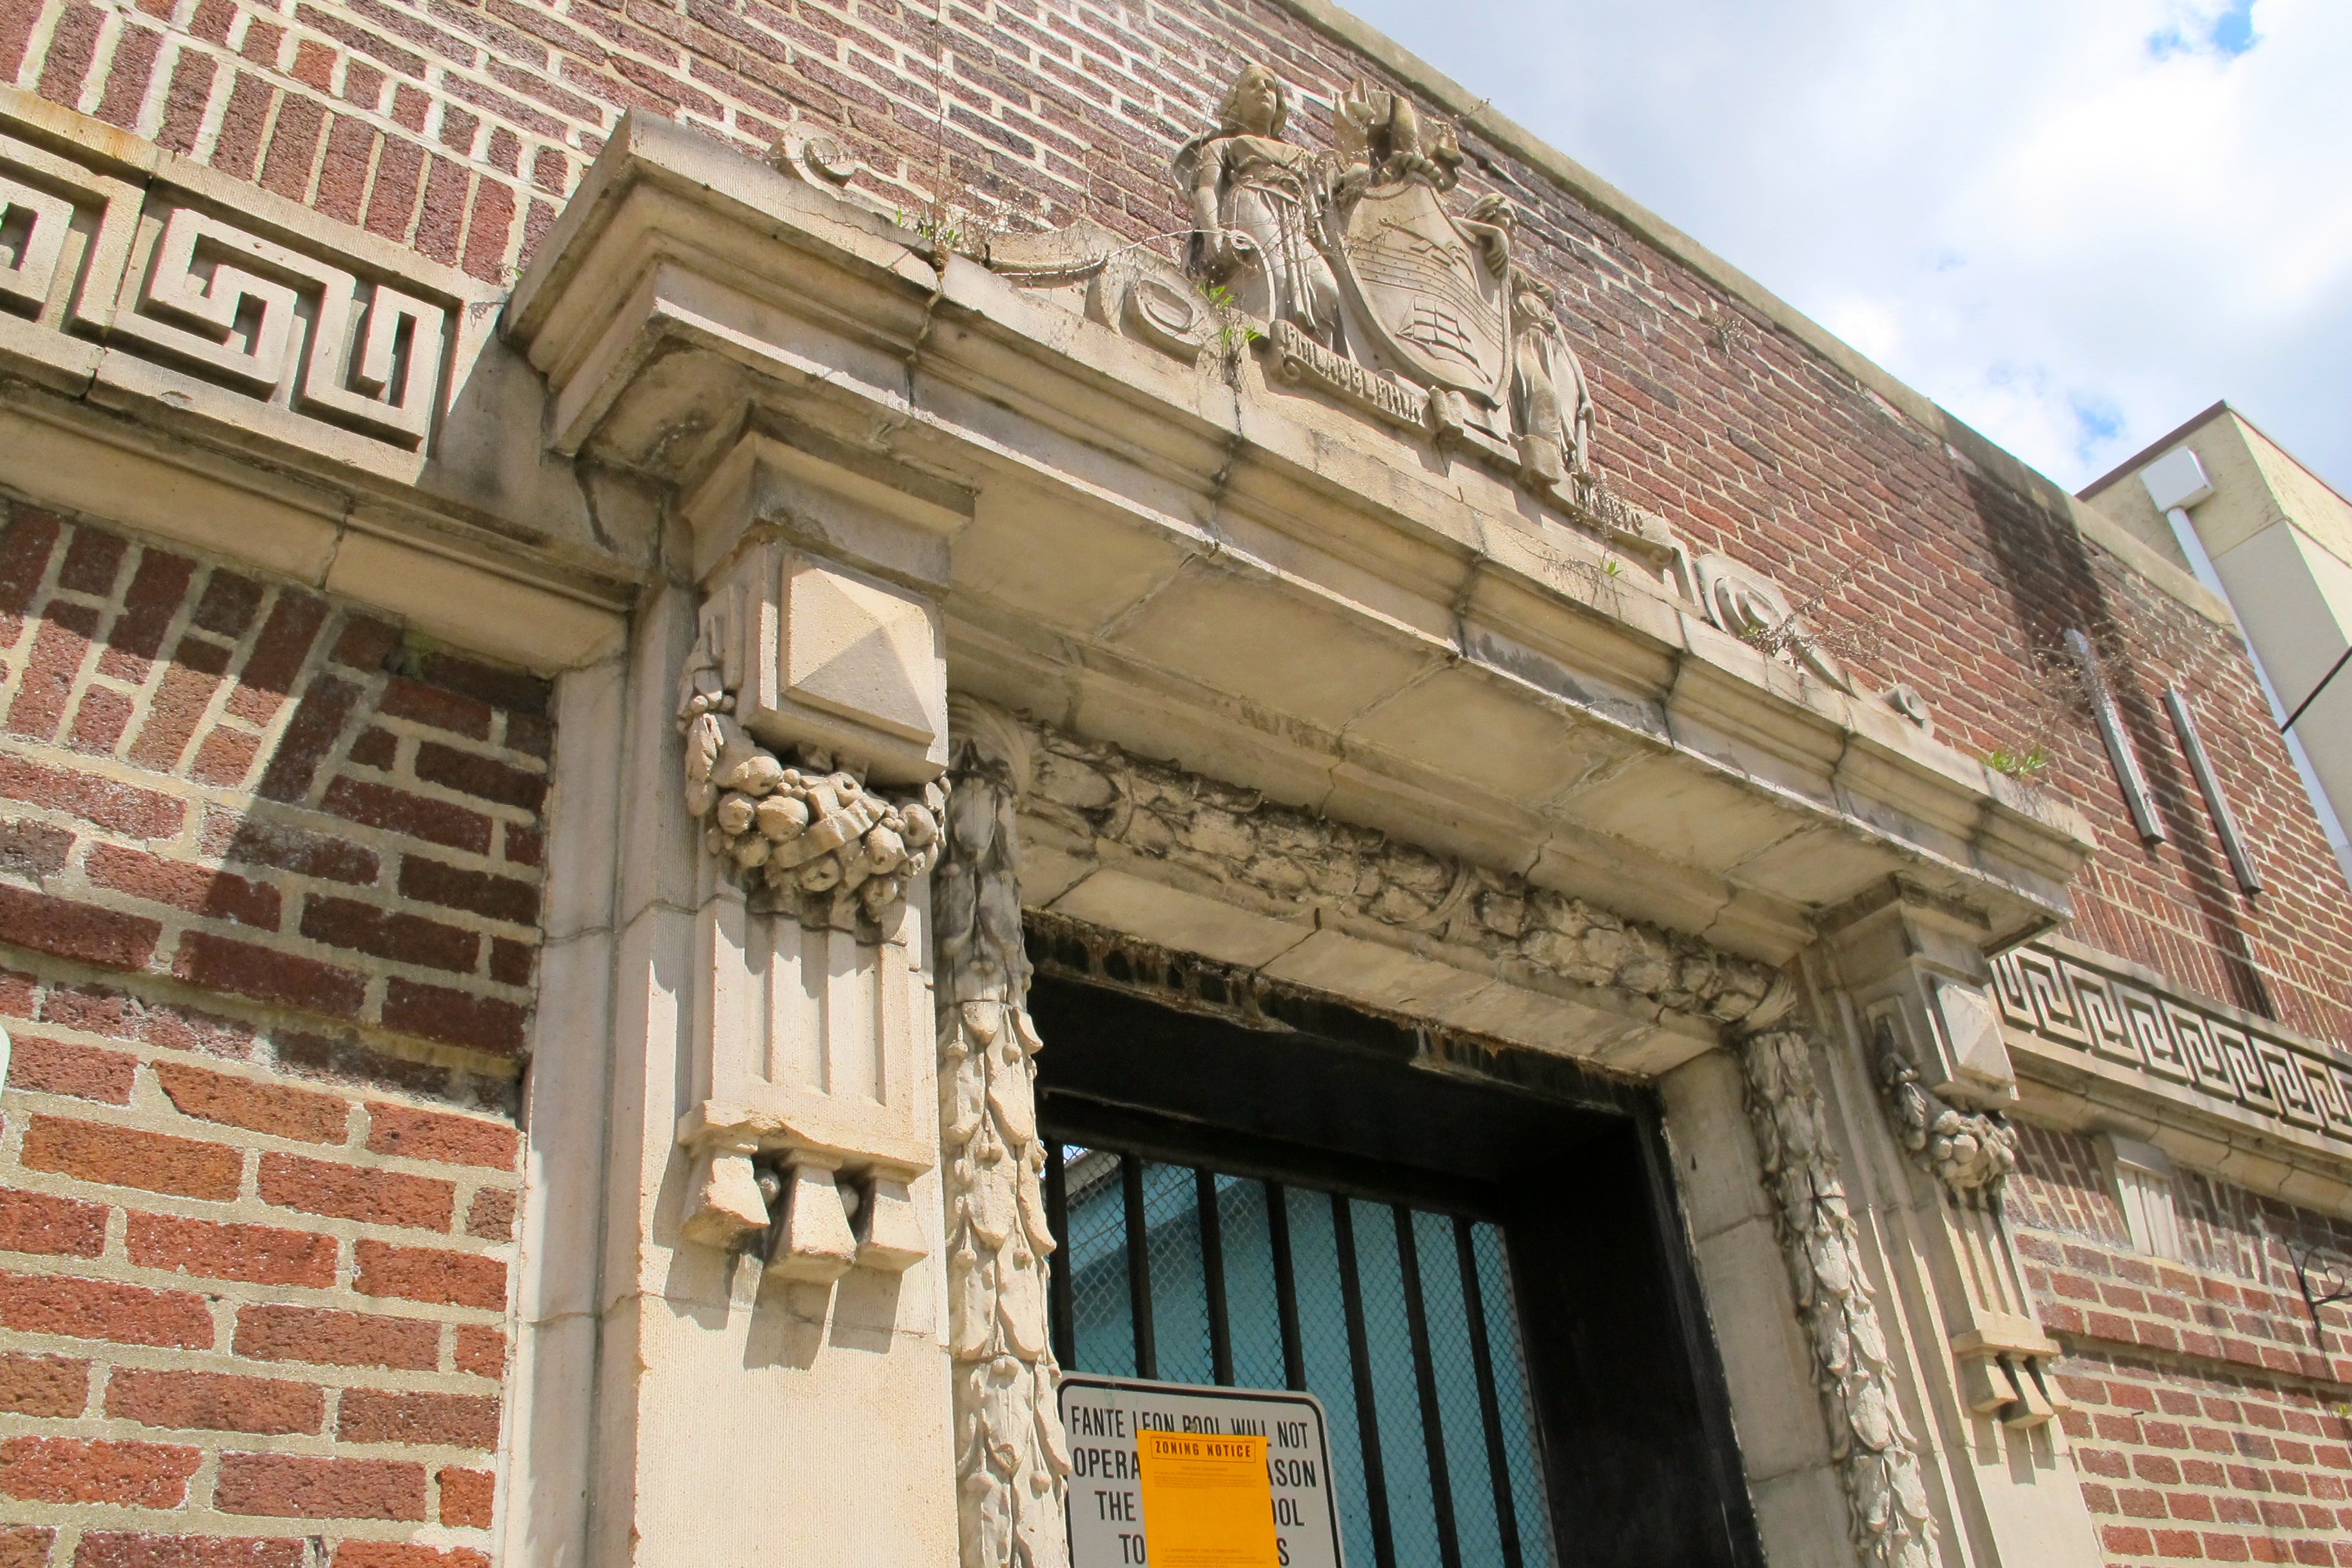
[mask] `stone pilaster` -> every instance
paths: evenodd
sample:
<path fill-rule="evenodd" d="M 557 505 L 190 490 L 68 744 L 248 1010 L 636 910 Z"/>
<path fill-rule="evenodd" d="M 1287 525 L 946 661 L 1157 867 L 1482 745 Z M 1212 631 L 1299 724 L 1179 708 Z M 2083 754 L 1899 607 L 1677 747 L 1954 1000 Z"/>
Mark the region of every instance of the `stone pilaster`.
<path fill-rule="evenodd" d="M 1943 1560 L 1988 1563 L 2087 1565 L 2099 1562 L 2097 1543 L 2056 1410 L 2055 1344 L 2039 1325 L 2002 1206 L 2017 1136 L 2004 1111 L 2017 1098 L 1983 951 L 1988 924 L 1966 905 L 1896 879 L 1825 917 L 1823 1027 L 1835 1115 L 1857 1170 L 1848 1177 L 1858 1207 L 1866 1204 L 1886 1280 L 1887 1338 L 1905 1347 L 1917 1384 L 1909 1402 L 1948 1536 Z"/>

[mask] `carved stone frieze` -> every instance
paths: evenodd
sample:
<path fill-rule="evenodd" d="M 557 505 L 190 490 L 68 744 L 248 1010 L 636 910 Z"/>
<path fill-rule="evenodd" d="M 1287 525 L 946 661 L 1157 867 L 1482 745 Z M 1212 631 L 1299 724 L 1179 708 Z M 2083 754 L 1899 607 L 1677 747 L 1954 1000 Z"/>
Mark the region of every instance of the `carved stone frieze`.
<path fill-rule="evenodd" d="M 866 786 L 856 773 L 836 767 L 827 753 L 803 751 L 795 766 L 761 746 L 734 720 L 734 695 L 720 686 L 719 670 L 700 658 L 687 674 L 678 723 L 686 736 L 685 797 L 689 814 L 705 822 L 704 848 L 731 864 L 758 911 L 795 913 L 804 923 L 866 931 L 873 941 L 895 929 L 908 886 L 927 874 L 938 854 L 940 795 L 935 784 L 900 798 Z"/>
<path fill-rule="evenodd" d="M 1933 1560 L 1935 1530 L 1924 1486 L 1919 1452 L 1895 1397 L 1895 1368 L 1866 1282 L 1861 1243 L 1831 1139 L 1827 1106 L 1812 1067 L 1813 1040 L 1799 1027 L 1776 1026 L 1748 1035 L 1739 1044 L 1748 1110 L 1781 1247 L 1814 1363 L 1857 1554 L 1869 1568 L 1925 1568 Z"/>
<path fill-rule="evenodd" d="M 1968 1111 L 1950 1105 L 1923 1086 L 1920 1073 L 1897 1039 L 1891 1019 L 1879 1019 L 1873 1042 L 1874 1075 L 1901 1142 L 1964 1206 L 1998 1210 L 2006 1179 L 2016 1166 L 2017 1130 L 1999 1112 Z"/>
<path fill-rule="evenodd" d="M 1116 845 L 1129 853 L 1170 862 L 1204 879 L 1247 889 L 1258 902 L 1299 910 L 1326 910 L 1468 948 L 1563 980 L 1630 993 L 1666 1009 L 1726 1024 L 1747 1018 L 1771 990 L 1778 975 L 1764 964 L 1717 950 L 1694 937 L 1628 919 L 1522 878 L 1399 841 L 1381 832 L 1268 801 L 1262 795 L 1034 724 L 1024 724 L 1037 754 L 1037 778 L 1023 807 L 1077 837 Z"/>
<path fill-rule="evenodd" d="M 945 842 L 935 885 L 939 1069 L 962 1568 L 1060 1568 L 1067 1560 L 1063 1490 L 1071 1465 L 1058 1412 L 1048 1321 L 1047 1258 L 1054 1247 L 1042 1190 L 1045 1158 L 1034 1111 L 1034 1054 L 1041 1046 L 1025 1007 L 1031 973 L 1023 938 L 1015 812 L 1028 747 L 1022 729 L 993 710 L 959 699 L 954 704 Z"/>

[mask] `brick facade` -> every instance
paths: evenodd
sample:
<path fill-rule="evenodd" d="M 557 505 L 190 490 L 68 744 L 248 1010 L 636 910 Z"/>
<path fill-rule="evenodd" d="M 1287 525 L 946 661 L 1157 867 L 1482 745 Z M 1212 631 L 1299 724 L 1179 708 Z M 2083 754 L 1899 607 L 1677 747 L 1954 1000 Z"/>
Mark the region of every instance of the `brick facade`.
<path fill-rule="evenodd" d="M 0 1175 L 0 1568 L 321 1568 L 316 1540 L 341 1568 L 486 1568 L 517 1187 L 510 1105 L 531 997 L 549 730 L 545 685 L 434 647 L 313 593 L 18 507 L 0 536 L 0 1010 L 16 1042 Z M 2100 847 L 2075 889 L 2077 938 L 2318 1038 L 2352 1044 L 2352 910 L 2235 638 L 2081 535 L 2055 499 L 1914 420 L 1760 312 L 1474 131 L 1463 195 L 1509 191 L 1530 265 L 1555 282 L 1600 405 L 1599 461 L 1611 484 L 1685 536 L 1774 573 L 1874 687 L 1906 680 L 1930 700 L 1942 738 L 1974 754 L 2046 748 L 2044 786 L 2086 814 Z M 960 205 L 966 234 L 1091 218 L 1172 252 L 1183 219 L 1166 165 L 1245 58 L 1266 60 L 1303 94 L 1291 134 L 1320 143 L 1339 86 L 1374 68 L 1279 5 L 991 0 L 920 10 L 887 0 L 0 0 L 0 78 L 488 280 L 523 264 L 625 107 L 673 115 L 753 153 L 797 120 L 839 132 L 866 165 L 862 185 L 917 222 Z M 2325 1221 L 2191 1174 L 2179 1178 L 2184 1260 L 2136 1254 L 2087 1142 L 2032 1129 L 2011 1205 L 2044 1317 L 2066 1345 L 2067 1421 L 2111 1561 L 2352 1562 L 2347 1363 L 2319 1352 L 2278 1237 L 2329 1234 Z M 2144 847 L 2080 705 L 2052 721 L 2044 661 L 2072 627 L 2099 642 L 2169 837 Z M 2268 884 L 2258 900 L 2239 895 L 2159 701 L 2168 684 L 2185 690 Z"/>
<path fill-rule="evenodd" d="M 2073 1407 L 2063 1414 L 2109 1562 L 2120 1568 L 2175 1561 L 2352 1563 L 2352 1344 L 2341 1307 L 2321 1307 L 2330 1335 L 2322 1353 L 2287 1246 L 2347 1254 L 2352 1226 L 2186 1171 L 2174 1178 L 2183 1258 L 2155 1258 L 2137 1252 L 2090 1142 L 2074 1135 L 2027 1127 L 2009 1207 L 2044 1324 L 2067 1348 L 2059 1381 Z"/>
<path fill-rule="evenodd" d="M 510 1116 L 536 949 L 541 802 L 550 741 L 544 683 L 446 654 L 317 594 L 18 505 L 0 531 L 0 1010 L 13 1045 L 0 1170 L 0 1510 L 15 1523 L 0 1559 L 14 1564 L 323 1564 L 379 1568 L 487 1563 L 517 1207 L 519 1139 Z"/>

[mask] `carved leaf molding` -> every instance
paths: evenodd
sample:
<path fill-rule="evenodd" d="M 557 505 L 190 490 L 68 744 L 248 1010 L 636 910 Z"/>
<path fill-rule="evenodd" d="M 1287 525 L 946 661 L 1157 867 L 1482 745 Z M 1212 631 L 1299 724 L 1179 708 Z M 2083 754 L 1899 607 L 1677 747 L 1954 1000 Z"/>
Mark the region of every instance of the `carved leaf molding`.
<path fill-rule="evenodd" d="M 1694 936 L 1632 920 L 1519 877 L 1393 839 L 1382 832 L 1269 801 L 1258 793 L 1133 756 L 1114 744 L 1085 740 L 1024 720 L 1037 773 L 1023 810 L 1064 833 L 1169 863 L 1241 892 L 1252 902 L 1279 913 L 1326 910 L 1476 951 L 1501 966 L 1517 965 L 1583 984 L 1615 988 L 1648 998 L 1662 1008 L 1727 1024 L 1750 1017 L 1780 976 L 1763 963 L 1717 950 Z"/>
<path fill-rule="evenodd" d="M 1044 1202 L 1045 1148 L 1034 1116 L 1034 1057 L 1041 1045 L 1025 1008 L 1031 972 L 1023 940 L 1015 807 L 1027 750 L 1021 731 L 994 710 L 958 699 L 950 709 L 953 730 L 943 847 L 933 885 L 940 1088 L 957 1470 L 963 1568 L 1062 1568 L 1068 1559 L 1063 1491 L 1071 1466 L 1055 1396 L 1059 1370 L 1051 1349 L 1047 1301 L 1048 1257 L 1055 1248 Z"/>
<path fill-rule="evenodd" d="M 1867 1568 L 1928 1568 L 1936 1532 L 1925 1490 L 1919 1454 L 1896 1400 L 1894 1364 L 1866 1281 L 1861 1245 L 1829 1134 L 1829 1111 L 1812 1069 L 1812 1038 L 1802 1029 L 1782 1027 L 1756 1032 L 1739 1043 L 1748 1110 L 1782 1251 L 1814 1363 L 1855 1549 Z"/>

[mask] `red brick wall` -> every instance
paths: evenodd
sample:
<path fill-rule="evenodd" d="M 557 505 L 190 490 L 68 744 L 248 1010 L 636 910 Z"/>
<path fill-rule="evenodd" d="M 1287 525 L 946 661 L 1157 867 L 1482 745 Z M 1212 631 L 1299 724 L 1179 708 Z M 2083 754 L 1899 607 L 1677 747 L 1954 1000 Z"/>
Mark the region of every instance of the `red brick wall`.
<path fill-rule="evenodd" d="M 2352 1368 L 2341 1308 L 2323 1307 L 2330 1354 L 2320 1350 L 2285 1243 L 2327 1247 L 2345 1256 L 2352 1226 L 2187 1172 L 2175 1177 L 2184 1260 L 2155 1259 L 2134 1251 L 2121 1211 L 2087 1139 L 2028 1127 L 2008 1208 L 2045 1325 L 2067 1347 L 2059 1383 L 2074 1406 L 2062 1413 L 2110 1563 L 2119 1568 L 2181 1560 L 2352 1564 Z"/>
<path fill-rule="evenodd" d="M 1263 58 L 1305 92 L 1292 133 L 1327 142 L 1331 94 L 1368 67 L 1266 0 L 977 0 L 931 8 L 873 0 L 0 0 L 0 76 L 489 279 L 526 256 L 624 106 L 672 114 L 754 153 L 795 117 L 838 130 L 873 167 L 866 184 L 915 211 L 938 194 L 1024 226 L 1087 215 L 1132 236 L 1165 235 L 1183 222 L 1165 164 L 1180 141 L 1201 127 L 1239 61 Z M 1622 489 L 1663 511 L 1701 548 L 1720 548 L 1774 572 L 1799 599 L 1827 594 L 1820 619 L 1884 641 L 1864 673 L 1915 684 L 1935 705 L 1943 736 L 1978 755 L 2036 742 L 2034 661 L 2078 626 L 2110 647 L 2123 708 L 2162 805 L 2172 843 L 2143 850 L 2093 731 L 2079 713 L 2052 741 L 2048 786 L 2089 812 L 2101 849 L 2080 890 L 2077 934 L 2194 989 L 2331 1039 L 2352 1042 L 2341 977 L 2352 970 L 2352 904 L 2233 641 L 2084 542 L 2047 503 L 2014 490 L 1714 287 L 1472 134 L 1465 194 L 1506 187 L 1528 210 L 1521 231 L 1533 265 L 1555 279 L 1599 397 L 1601 466 Z M 2186 685 L 2272 889 L 2256 903 L 2237 895 L 2159 704 L 2165 682 Z"/>
<path fill-rule="evenodd" d="M 534 955 L 547 726 L 543 682 L 446 654 L 312 592 L 18 505 L 0 520 L 0 1021 L 13 1042 L 0 1139 L 0 1516 L 21 1527 L 0 1542 L 0 1563 L 327 1568 L 487 1564 L 518 1184 L 519 1139 L 510 1118 Z"/>

